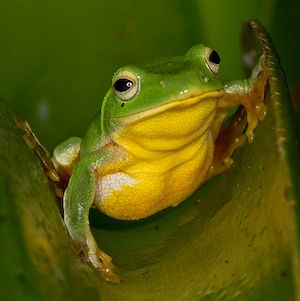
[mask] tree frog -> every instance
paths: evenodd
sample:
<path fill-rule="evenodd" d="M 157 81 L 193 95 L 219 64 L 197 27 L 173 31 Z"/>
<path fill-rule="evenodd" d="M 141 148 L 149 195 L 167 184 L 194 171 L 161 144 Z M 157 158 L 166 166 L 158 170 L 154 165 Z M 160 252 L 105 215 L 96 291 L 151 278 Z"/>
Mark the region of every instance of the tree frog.
<path fill-rule="evenodd" d="M 232 161 L 230 157 L 233 151 L 242 144 L 246 135 L 251 142 L 258 120 L 263 120 L 266 112 L 264 98 L 268 77 L 263 54 L 247 80 L 222 81 L 218 75 L 220 57 L 216 51 L 202 44 L 193 47 L 183 56 L 160 59 L 137 66 L 126 65 L 115 72 L 111 87 L 103 99 L 100 111 L 92 121 L 83 138 L 73 137 L 58 145 L 54 150 L 53 161 L 59 175 L 66 180 L 67 186 L 63 196 L 64 221 L 70 237 L 78 249 L 93 266 L 109 281 L 118 282 L 118 276 L 113 273 L 111 258 L 99 249 L 91 231 L 89 221 L 89 213 L 91 206 L 117 220 L 137 220 L 146 218 L 170 206 L 175 206 L 186 199 L 205 181 L 229 167 Z M 224 122 L 228 115 L 227 109 L 241 104 L 244 109 L 238 110 L 231 122 L 226 127 Z M 243 136 L 246 122 L 247 128 Z"/>

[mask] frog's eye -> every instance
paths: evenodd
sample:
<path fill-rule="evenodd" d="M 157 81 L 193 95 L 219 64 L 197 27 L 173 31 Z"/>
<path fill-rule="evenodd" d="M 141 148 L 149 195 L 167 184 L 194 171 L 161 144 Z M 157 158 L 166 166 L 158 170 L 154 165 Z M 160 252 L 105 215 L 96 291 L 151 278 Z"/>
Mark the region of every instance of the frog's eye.
<path fill-rule="evenodd" d="M 127 101 L 133 98 L 139 92 L 140 82 L 139 84 L 139 79 L 137 75 L 130 71 L 124 70 L 120 70 L 116 75 L 113 80 L 113 85 L 114 91 L 116 95 L 119 99 L 123 101 Z"/>
<path fill-rule="evenodd" d="M 217 52 L 214 50 L 208 47 L 205 47 L 204 54 L 204 59 L 208 68 L 212 73 L 217 74 L 219 69 L 220 63 L 220 58 Z"/>

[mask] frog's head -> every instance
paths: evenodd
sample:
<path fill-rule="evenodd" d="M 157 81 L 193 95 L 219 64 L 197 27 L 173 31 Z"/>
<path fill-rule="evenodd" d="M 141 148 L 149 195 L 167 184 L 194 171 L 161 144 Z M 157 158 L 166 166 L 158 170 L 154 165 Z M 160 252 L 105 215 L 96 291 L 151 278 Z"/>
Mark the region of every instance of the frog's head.
<path fill-rule="evenodd" d="M 202 115 L 209 115 L 211 111 L 215 112 L 218 99 L 223 95 L 223 84 L 218 79 L 218 73 L 220 62 L 220 58 L 216 51 L 203 45 L 197 45 L 190 49 L 184 56 L 161 59 L 143 64 L 139 67 L 133 66 L 126 66 L 119 69 L 115 74 L 112 81 L 112 86 L 106 95 L 102 107 L 102 126 L 106 131 L 113 128 L 113 124 L 137 122 L 145 116 L 152 117 L 163 111 L 176 108 L 181 111 L 181 116 L 184 116 L 185 109 L 196 108 L 195 104 L 201 104 L 203 101 L 203 110 L 200 105 L 198 112 L 202 110 Z M 204 104 L 209 99 L 210 101 L 210 107 Z"/>

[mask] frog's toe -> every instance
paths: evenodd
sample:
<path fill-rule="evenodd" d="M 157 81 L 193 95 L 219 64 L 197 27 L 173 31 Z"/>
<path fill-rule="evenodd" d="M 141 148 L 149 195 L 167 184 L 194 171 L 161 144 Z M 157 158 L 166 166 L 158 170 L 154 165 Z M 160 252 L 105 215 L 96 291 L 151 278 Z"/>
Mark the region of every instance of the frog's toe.
<path fill-rule="evenodd" d="M 267 110 L 267 106 L 263 103 L 262 103 L 255 105 L 255 112 L 257 117 L 259 121 L 263 121 L 266 115 Z"/>
<path fill-rule="evenodd" d="M 103 268 L 105 269 L 100 271 L 101 276 L 105 281 L 115 283 L 120 283 L 120 279 L 118 275 L 113 272 L 112 271 L 110 268 Z"/>
<path fill-rule="evenodd" d="M 100 258 L 101 263 L 96 269 L 100 271 L 102 278 L 106 280 L 107 281 L 115 283 L 119 283 L 120 281 L 119 277 L 113 272 L 114 266 L 111 260 L 111 257 L 101 250 L 99 248 L 97 251 L 97 257 Z"/>
<path fill-rule="evenodd" d="M 103 251 L 97 247 L 98 248 L 88 248 L 90 247 L 87 245 L 83 246 L 84 260 L 90 262 L 97 271 L 99 271 L 103 279 L 107 281 L 115 283 L 119 283 L 120 282 L 119 277 L 113 272 L 114 266 L 111 257 L 108 255 Z"/>

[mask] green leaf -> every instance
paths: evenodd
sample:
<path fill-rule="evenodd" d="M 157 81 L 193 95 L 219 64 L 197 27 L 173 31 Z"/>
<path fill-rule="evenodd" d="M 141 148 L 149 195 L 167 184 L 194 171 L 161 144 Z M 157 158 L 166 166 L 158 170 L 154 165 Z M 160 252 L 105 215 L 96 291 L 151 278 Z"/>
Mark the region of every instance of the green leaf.
<path fill-rule="evenodd" d="M 67 296 L 69 290 L 77 283 L 74 276 L 74 282 L 67 283 L 74 264 L 71 259 L 73 254 L 69 247 L 68 236 L 65 231 L 55 199 L 44 174 L 39 161 L 31 150 L 27 147 L 4 102 L 0 101 L 0 117 L 0 162 L 1 170 L 0 194 L 1 198 L 0 209 L 1 215 L 0 231 L 2 239 L 0 250 L 1 255 L 0 260 L 1 269 L 0 300 L 35 300 L 43 297 L 43 299 Z M 78 291 L 78 296 L 82 295 Z"/>

